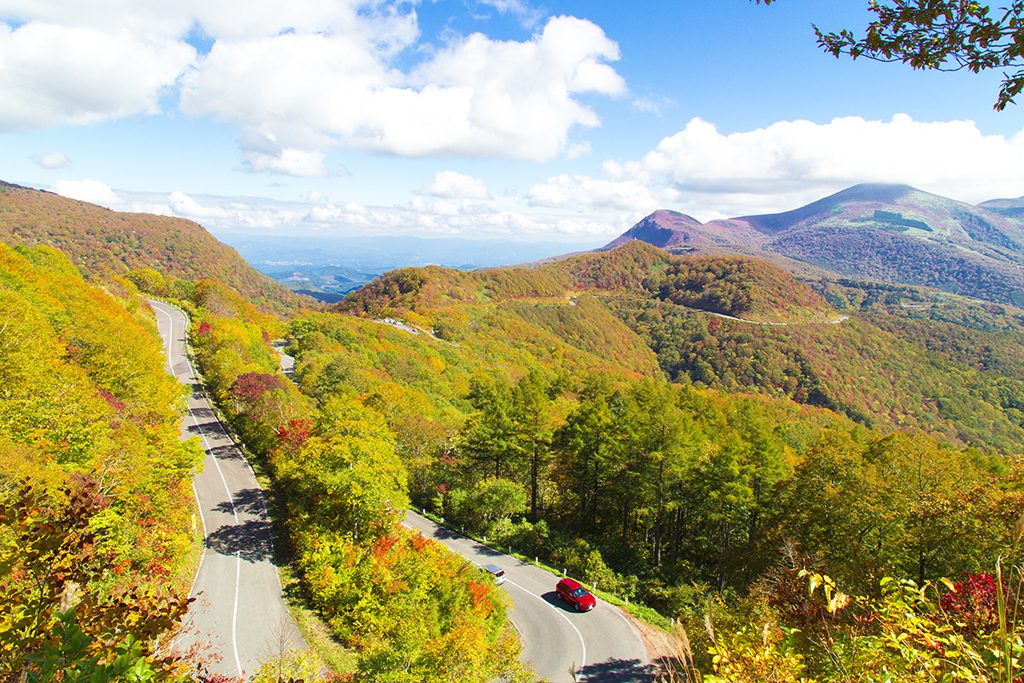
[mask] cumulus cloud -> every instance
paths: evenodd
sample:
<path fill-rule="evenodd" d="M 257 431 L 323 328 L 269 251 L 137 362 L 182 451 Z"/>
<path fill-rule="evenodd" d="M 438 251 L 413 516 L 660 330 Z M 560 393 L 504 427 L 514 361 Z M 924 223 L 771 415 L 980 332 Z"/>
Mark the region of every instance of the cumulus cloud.
<path fill-rule="evenodd" d="M 490 195 L 484 182 L 477 178 L 449 170 L 444 170 L 436 173 L 432 182 L 424 190 L 432 196 L 462 199 L 474 199 L 481 200 L 488 199 Z"/>
<path fill-rule="evenodd" d="M 254 172 L 260 172 L 267 171 L 301 177 L 319 177 L 327 175 L 327 170 L 324 160 L 324 152 L 316 150 L 307 150 L 292 148 L 282 148 L 269 154 L 256 150 L 246 150 L 243 155 L 246 168 Z"/>
<path fill-rule="evenodd" d="M 15 28 L 0 22 L 0 130 L 14 130 L 65 124 L 88 124 L 140 114 L 152 114 L 159 111 L 159 97 L 172 85 L 195 57 L 194 49 L 178 40 L 148 35 L 137 35 L 122 29 L 100 29 L 78 26 L 63 26 L 34 21 Z"/>
<path fill-rule="evenodd" d="M 67 0 L 8 0 L 0 10 L 0 41 L 0 130 L 95 122 L 159 112 L 162 96 L 176 92 L 181 111 L 197 117 L 209 117 L 239 125 L 244 167 L 250 170 L 305 176 L 324 175 L 324 152 L 342 146 L 407 156 L 454 155 L 549 160 L 561 153 L 572 128 L 598 126 L 597 114 L 578 99 L 583 94 L 624 95 L 625 82 L 610 64 L 619 58 L 618 46 L 593 22 L 565 16 L 551 18 L 527 40 L 496 40 L 479 33 L 452 39 L 440 47 L 420 44 L 415 2 L 367 0 L 255 0 L 245 4 L 199 0 L 154 0 L 141 6 L 130 0 L 114 0 L 98 5 Z M 525 16 L 532 11 L 521 0 L 485 0 L 497 10 Z M 200 55 L 186 40 L 197 31 L 212 41 L 207 53 Z M 394 57 L 404 52 L 412 58 L 400 69 Z"/>
<path fill-rule="evenodd" d="M 254 197 L 230 197 L 174 192 L 169 194 L 120 192 L 124 200 L 118 210 L 139 211 L 182 217 L 197 221 L 217 234 L 260 231 L 270 234 L 361 236 L 366 235 L 411 235 L 425 237 L 447 237 L 456 236 L 521 240 L 570 241 L 577 246 L 581 240 L 590 240 L 595 245 L 604 241 L 609 234 L 621 232 L 632 218 L 631 213 L 605 209 L 600 212 L 567 214 L 563 211 L 540 207 L 529 209 L 516 205 L 500 206 L 501 201 L 415 195 L 406 202 L 387 206 L 378 206 L 349 201 L 334 201 L 321 194 L 307 194 L 293 202 Z"/>
<path fill-rule="evenodd" d="M 869 182 L 905 183 L 930 192 L 973 203 L 999 196 L 1020 196 L 1024 191 L 1024 130 L 1012 136 L 983 134 L 972 121 L 919 122 L 901 113 L 886 122 L 846 116 L 824 123 L 785 120 L 760 129 L 723 134 L 713 123 L 694 117 L 678 132 L 661 140 L 653 150 L 632 161 L 608 160 L 602 164 L 603 177 L 559 175 L 533 186 L 526 195 L 532 205 L 565 208 L 576 205 L 581 211 L 609 208 L 632 209 L 636 220 L 653 208 L 674 208 L 705 220 L 793 209 L 854 184 Z"/>
<path fill-rule="evenodd" d="M 70 165 L 71 161 L 64 153 L 57 152 L 35 155 L 31 159 L 39 166 L 46 169 L 59 169 Z"/>
<path fill-rule="evenodd" d="M 181 107 L 194 116 L 212 116 L 250 129 L 259 125 L 260 133 L 282 148 L 305 149 L 345 146 L 409 156 L 447 155 L 508 157 L 537 160 L 553 159 L 565 145 L 567 134 L 574 126 L 598 126 L 598 116 L 574 97 L 584 92 L 616 96 L 625 92 L 624 80 L 607 62 L 618 59 L 618 48 L 595 23 L 570 17 L 554 17 L 528 41 L 495 41 L 479 33 L 454 41 L 405 74 L 387 66 L 370 37 L 361 33 L 325 34 L 290 33 L 249 40 L 219 41 L 182 82 Z"/>
<path fill-rule="evenodd" d="M 120 206 L 124 203 L 123 199 L 108 186 L 99 180 L 60 180 L 53 184 L 50 189 L 55 193 L 69 198 L 92 203 L 108 207 Z"/>
<path fill-rule="evenodd" d="M 919 188 L 974 203 L 995 196 L 1019 196 L 1024 190 L 1024 130 L 1012 137 L 983 134 L 972 121 L 920 122 L 900 113 L 887 122 L 856 117 L 837 118 L 823 124 L 806 121 L 781 121 L 761 129 L 723 134 L 713 124 L 695 117 L 680 132 L 665 138 L 637 164 L 621 166 L 620 173 L 640 172 L 660 176 L 671 188 L 685 195 L 733 195 L 749 205 L 753 196 L 777 210 L 778 199 L 786 197 L 812 199 L 856 183 L 869 182 L 909 183 Z"/>
<path fill-rule="evenodd" d="M 653 196 L 645 184 L 636 180 L 622 180 L 598 179 L 586 176 L 572 176 L 563 174 L 548 179 L 531 187 L 525 196 L 531 205 L 558 208 L 597 209 L 615 209 L 632 212 L 641 216 L 661 207 L 659 200 Z"/>

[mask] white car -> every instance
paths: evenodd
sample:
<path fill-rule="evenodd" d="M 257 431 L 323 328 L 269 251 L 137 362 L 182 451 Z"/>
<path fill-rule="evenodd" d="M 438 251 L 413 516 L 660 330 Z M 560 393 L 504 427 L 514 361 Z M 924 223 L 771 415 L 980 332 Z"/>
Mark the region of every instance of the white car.
<path fill-rule="evenodd" d="M 483 569 L 492 576 L 497 584 L 500 585 L 505 581 L 505 571 L 496 565 L 492 564 L 487 564 L 482 567 Z"/>

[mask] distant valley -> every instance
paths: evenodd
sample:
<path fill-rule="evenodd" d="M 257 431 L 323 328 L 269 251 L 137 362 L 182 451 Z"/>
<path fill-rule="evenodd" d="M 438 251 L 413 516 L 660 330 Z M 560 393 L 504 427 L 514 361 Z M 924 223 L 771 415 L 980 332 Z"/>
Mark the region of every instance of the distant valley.
<path fill-rule="evenodd" d="M 803 278 L 839 278 L 924 287 L 1001 304 L 1024 305 L 1024 198 L 991 200 L 975 206 L 901 185 L 860 184 L 791 211 L 714 220 L 704 223 L 684 213 L 665 209 L 652 213 L 597 251 L 607 251 L 637 240 L 679 255 L 744 256 L 763 258 Z M 248 234 L 224 236 L 254 268 L 290 289 L 328 303 L 338 302 L 349 292 L 396 268 L 432 265 L 467 270 L 548 260 L 595 249 L 594 243 L 527 242 L 386 236 L 335 237 L 323 236 L 288 237 Z"/>
<path fill-rule="evenodd" d="M 259 271 L 295 291 L 329 303 L 337 302 L 348 292 L 363 286 L 385 272 L 401 267 L 436 265 L 464 270 L 529 262 L 569 252 L 593 249 L 594 243 L 518 242 L 503 240 L 473 240 L 469 239 L 400 237 L 393 236 L 331 237 L 322 236 L 288 237 L 249 234 L 224 237 Z"/>

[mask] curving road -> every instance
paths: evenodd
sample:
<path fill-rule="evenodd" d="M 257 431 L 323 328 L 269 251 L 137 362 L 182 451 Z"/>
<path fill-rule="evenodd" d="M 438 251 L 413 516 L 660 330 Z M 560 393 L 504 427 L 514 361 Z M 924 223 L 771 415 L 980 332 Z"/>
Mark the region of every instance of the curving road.
<path fill-rule="evenodd" d="M 598 681 L 610 683 L 643 682 L 653 681 L 650 663 L 640 635 L 619 608 L 599 600 L 596 608 L 588 613 L 576 613 L 558 599 L 554 590 L 558 578 L 542 569 L 504 554 L 436 524 L 409 510 L 404 518 L 407 526 L 441 542 L 450 549 L 477 564 L 493 563 L 504 569 L 507 577 L 502 587 L 508 591 L 514 606 L 510 616 L 521 637 L 524 646 L 523 659 L 543 679 L 558 683 L 580 681 Z"/>
<path fill-rule="evenodd" d="M 185 341 L 187 321 L 182 311 L 165 303 L 151 300 L 165 348 L 168 368 L 172 375 L 193 389 L 182 427 L 182 440 L 199 436 L 206 453 L 203 470 L 192 479 L 205 539 L 205 547 L 190 595 L 195 597 L 185 621 L 185 628 L 173 645 L 179 652 L 194 648 L 211 657 L 210 672 L 243 678 L 256 672 L 263 661 L 286 650 L 306 647 L 285 605 L 278 573 L 273 561 L 273 537 L 263 495 L 250 466 L 228 436 L 208 402 L 187 355 Z"/>

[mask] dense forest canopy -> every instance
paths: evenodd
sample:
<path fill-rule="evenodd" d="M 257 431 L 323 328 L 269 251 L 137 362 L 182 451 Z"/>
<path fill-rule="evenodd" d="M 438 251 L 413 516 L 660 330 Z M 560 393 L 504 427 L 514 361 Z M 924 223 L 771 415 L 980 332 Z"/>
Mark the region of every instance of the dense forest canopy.
<path fill-rule="evenodd" d="M 117 296 L 86 283 L 70 261 L 52 247 L 13 248 L 0 243 L 0 594 L 0 679 L 56 680 L 74 670 L 84 680 L 114 680 L 130 671 L 173 676 L 179 664 L 156 652 L 185 610 L 184 590 L 191 577 L 191 492 L 187 480 L 201 458 L 195 443 L 178 441 L 182 389 L 168 374 L 150 313 L 125 282 Z"/>
<path fill-rule="evenodd" d="M 187 477 L 197 461 L 196 446 L 176 440 L 181 391 L 166 374 L 150 316 L 137 290 L 173 299 L 192 314 L 190 335 L 212 396 L 268 477 L 303 591 L 330 630 L 353 654 L 345 675 L 365 681 L 527 680 L 504 594 L 484 574 L 398 523 L 410 501 L 504 545 L 553 563 L 591 585 L 658 610 L 687 626 L 693 653 L 686 676 L 745 681 L 775 671 L 785 680 L 839 680 L 855 669 L 868 681 L 878 672 L 924 665 L 959 675 L 994 667 L 991 643 L 1017 625 L 968 618 L 969 611 L 1009 605 L 995 561 L 1017 563 L 1016 521 L 1024 514 L 1024 488 L 1017 458 L 1024 443 L 1024 312 L 920 288 L 829 279 L 801 280 L 755 258 L 676 257 L 635 241 L 611 252 L 579 255 L 535 267 L 463 272 L 434 267 L 393 271 L 350 296 L 333 310 L 299 314 L 284 323 L 223 281 L 190 279 L 145 265 L 108 281 L 109 292 L 88 284 L 62 254 L 47 247 L 4 247 L 0 254 L 0 361 L 5 400 L 0 406 L 2 568 L 12 609 L 0 615 L 13 625 L 28 612 L 46 618 L 21 641 L 0 639 L 8 671 L 44 666 L 19 655 L 82 636 L 82 664 L 109 672 L 139 661 L 163 678 L 179 675 L 178 663 L 156 657 L 160 639 L 181 615 L 185 601 L 157 588 L 187 572 Z M 96 654 L 112 610 L 139 614 L 116 661 Z M 19 584 L 53 562 L 76 567 L 37 601 L 25 604 Z M 283 336 L 297 361 L 294 381 L 282 375 L 272 339 Z M 88 590 L 77 611 L 60 611 L 69 581 Z M 885 638 L 913 630 L 898 648 Z"/>

